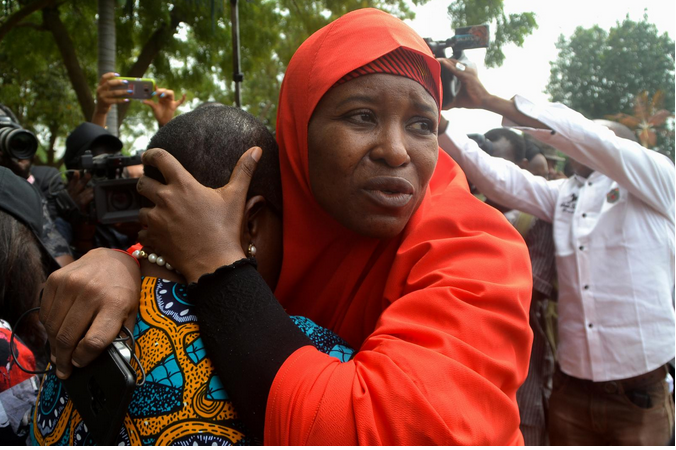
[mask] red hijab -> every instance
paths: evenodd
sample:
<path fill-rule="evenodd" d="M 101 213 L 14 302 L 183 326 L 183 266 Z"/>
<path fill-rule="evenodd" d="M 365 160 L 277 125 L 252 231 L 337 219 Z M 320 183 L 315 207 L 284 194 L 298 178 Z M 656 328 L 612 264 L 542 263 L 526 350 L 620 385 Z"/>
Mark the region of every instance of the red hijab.
<path fill-rule="evenodd" d="M 337 333 L 359 352 L 346 364 L 308 347 L 297 350 L 283 365 L 276 376 L 267 402 L 265 443 L 275 445 L 336 444 L 522 444 L 515 393 L 527 373 L 532 335 L 527 321 L 532 280 L 527 250 L 521 238 L 500 213 L 475 199 L 469 192 L 466 180 L 458 166 L 442 151 L 422 204 L 399 237 L 385 241 L 361 236 L 345 228 L 325 212 L 314 199 L 309 185 L 307 129 L 312 114 L 321 97 L 345 75 L 401 47 L 422 55 L 435 81 L 440 79 L 440 66 L 422 39 L 404 23 L 381 10 L 363 9 L 343 16 L 308 38 L 291 60 L 281 89 L 277 127 L 284 198 L 284 262 L 275 295 L 290 314 L 305 316 Z"/>

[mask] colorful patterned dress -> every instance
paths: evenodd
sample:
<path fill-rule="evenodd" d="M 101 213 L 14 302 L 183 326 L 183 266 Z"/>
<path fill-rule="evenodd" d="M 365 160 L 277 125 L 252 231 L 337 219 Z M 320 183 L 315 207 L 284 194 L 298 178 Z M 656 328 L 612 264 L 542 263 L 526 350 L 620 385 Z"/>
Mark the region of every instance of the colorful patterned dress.
<path fill-rule="evenodd" d="M 142 286 L 140 306 L 134 331 L 137 355 L 146 372 L 146 383 L 135 390 L 117 442 L 118 445 L 244 445 L 251 444 L 233 406 L 205 352 L 194 312 L 194 306 L 187 301 L 185 284 L 145 276 Z M 32 442 L 36 445 L 95 445 L 64 387 L 54 373 L 44 375 L 32 421 Z M 340 337 L 305 318 L 293 316 L 292 320 L 311 340 L 318 349 L 345 362 L 351 358 L 353 351 Z"/>

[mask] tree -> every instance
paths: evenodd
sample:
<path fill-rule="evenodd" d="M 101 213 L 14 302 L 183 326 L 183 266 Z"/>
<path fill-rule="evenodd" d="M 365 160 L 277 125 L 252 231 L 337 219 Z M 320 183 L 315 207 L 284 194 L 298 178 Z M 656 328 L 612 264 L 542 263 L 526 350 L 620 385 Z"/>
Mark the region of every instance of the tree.
<path fill-rule="evenodd" d="M 44 160 L 58 164 L 53 155 L 54 143 L 80 123 L 92 117 L 97 83 L 97 0 L 17 0 L 0 0 L 0 101 L 20 112 L 23 126 L 37 132 L 42 143 L 51 142 L 49 146 L 43 145 L 40 154 Z M 116 71 L 126 76 L 155 78 L 159 86 L 184 92 L 196 103 L 209 100 L 233 105 L 232 56 L 229 9 L 223 7 L 223 2 L 191 0 L 159 1 L 110 0 L 115 4 L 116 41 Z M 254 2 L 240 2 L 240 26 L 242 70 L 245 75 L 242 91 L 243 107 L 274 129 L 278 93 L 284 70 L 295 49 L 313 32 L 346 12 L 363 7 L 379 7 L 401 18 L 413 17 L 406 0 L 258 0 Z M 118 108 L 118 123 L 122 123 L 121 138 L 128 143 L 137 135 L 154 126 L 151 112 L 139 102 L 131 102 Z M 36 91 L 37 86 L 49 86 L 53 96 L 47 97 Z M 422 4 L 429 0 L 413 0 L 413 4 Z M 68 107 L 69 114 L 63 114 L 63 107 Z"/>
<path fill-rule="evenodd" d="M 519 46 L 523 45 L 525 37 L 531 34 L 538 27 L 534 13 L 530 12 L 506 15 L 503 6 L 504 0 L 456 0 L 448 6 L 448 13 L 455 27 L 475 25 L 486 23 L 491 23 L 495 28 L 495 35 L 486 52 L 485 63 L 487 67 L 499 67 L 504 61 L 505 57 L 502 51 L 503 46 L 509 43 L 513 43 Z"/>
<path fill-rule="evenodd" d="M 546 91 L 553 101 L 561 102 L 591 119 L 603 118 L 608 115 L 620 113 L 631 114 L 635 98 L 643 91 L 654 93 L 664 91 L 664 107 L 673 114 L 674 110 L 674 43 L 666 33 L 659 35 L 655 25 L 650 23 L 646 14 L 641 21 L 635 22 L 627 18 L 607 32 L 597 26 L 587 29 L 578 27 L 569 39 L 560 36 L 557 46 L 559 53 L 557 60 L 551 63 L 552 70 Z M 657 149 L 673 156 L 673 135 L 668 139 L 658 142 Z"/>
<path fill-rule="evenodd" d="M 621 113 L 607 116 L 608 119 L 618 121 L 634 131 L 637 135 L 641 144 L 647 148 L 656 148 L 659 136 L 667 139 L 673 135 L 673 130 L 667 128 L 668 119 L 673 119 L 674 115 L 662 108 L 664 97 L 664 93 L 660 90 L 650 98 L 647 91 L 643 91 L 634 99 L 634 115 Z M 664 153 L 673 158 L 673 153 L 665 149 Z"/>

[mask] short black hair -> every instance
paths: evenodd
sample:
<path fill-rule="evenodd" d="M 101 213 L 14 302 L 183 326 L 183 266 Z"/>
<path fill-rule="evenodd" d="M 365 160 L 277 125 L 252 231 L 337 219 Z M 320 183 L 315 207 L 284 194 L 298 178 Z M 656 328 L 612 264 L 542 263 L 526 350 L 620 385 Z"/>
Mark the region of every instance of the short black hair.
<path fill-rule="evenodd" d="M 530 162 L 533 158 L 539 154 L 542 154 L 542 150 L 539 144 L 535 142 L 534 138 L 533 138 L 528 134 L 524 134 L 523 138 L 525 146 L 525 158 Z"/>
<path fill-rule="evenodd" d="M 170 121 L 155 134 L 148 144 L 148 148 L 161 148 L 172 154 L 195 179 L 205 186 L 218 189 L 227 183 L 238 160 L 250 147 L 259 146 L 264 150 L 250 184 L 248 196 L 262 195 L 275 211 L 281 214 L 282 208 L 282 193 L 278 149 L 274 136 L 262 123 L 252 115 L 238 108 L 222 105 L 204 105 L 190 112 L 179 115 Z M 164 183 L 162 175 L 157 169 L 151 166 L 144 166 L 144 174 Z"/>
<path fill-rule="evenodd" d="M 507 139 L 512 145 L 514 153 L 515 163 L 520 163 L 525 157 L 525 146 L 523 137 L 508 128 L 496 128 L 485 133 L 485 138 L 492 142 L 496 142 L 503 138 Z"/>

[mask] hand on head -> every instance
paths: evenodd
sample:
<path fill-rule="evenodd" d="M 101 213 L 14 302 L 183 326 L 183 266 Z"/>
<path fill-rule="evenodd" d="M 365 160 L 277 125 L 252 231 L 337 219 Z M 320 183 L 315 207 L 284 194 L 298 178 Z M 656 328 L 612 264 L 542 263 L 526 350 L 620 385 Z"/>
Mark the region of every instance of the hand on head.
<path fill-rule="evenodd" d="M 215 271 L 219 267 L 230 264 L 245 257 L 240 240 L 247 193 L 251 179 L 262 153 L 260 147 L 253 147 L 243 154 L 233 171 L 229 183 L 219 189 L 212 189 L 202 185 L 169 153 L 161 149 L 150 149 L 143 154 L 143 163 L 158 168 L 166 180 L 166 185 L 146 176 L 140 178 L 136 189 L 156 205 L 152 208 L 141 208 L 139 219 L 146 229 L 138 233 L 139 241 L 152 249 L 183 274 L 188 282 L 196 282 L 201 275 Z"/>
<path fill-rule="evenodd" d="M 157 121 L 160 127 L 163 126 L 170 121 L 173 117 L 177 108 L 186 100 L 186 94 L 184 94 L 180 100 L 175 100 L 175 94 L 173 90 L 162 88 L 158 88 L 154 95 L 158 100 L 157 102 L 150 100 L 143 100 L 143 103 L 150 106 Z"/>

